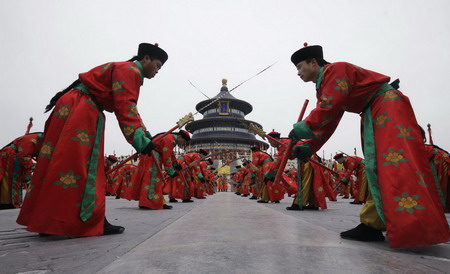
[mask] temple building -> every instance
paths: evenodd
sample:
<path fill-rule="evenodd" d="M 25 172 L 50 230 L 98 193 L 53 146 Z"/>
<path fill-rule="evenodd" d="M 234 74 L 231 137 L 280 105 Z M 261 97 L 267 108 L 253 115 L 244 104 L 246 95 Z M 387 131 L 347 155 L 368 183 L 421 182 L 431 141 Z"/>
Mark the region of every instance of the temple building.
<path fill-rule="evenodd" d="M 258 123 L 245 119 L 245 116 L 250 113 L 253 109 L 252 105 L 245 101 L 237 99 L 229 93 L 227 86 L 227 79 L 222 79 L 222 87 L 219 94 L 212 98 L 199 102 L 196 106 L 196 110 L 203 115 L 202 119 L 190 123 L 186 125 L 186 129 L 192 133 L 192 137 L 186 150 L 189 152 L 204 149 L 215 155 L 214 159 L 219 159 L 227 161 L 231 161 L 241 157 L 249 157 L 250 153 L 250 148 L 257 145 L 265 150 L 269 147 L 268 143 L 256 139 L 254 135 L 248 131 L 247 125 L 251 123 L 261 126 Z"/>

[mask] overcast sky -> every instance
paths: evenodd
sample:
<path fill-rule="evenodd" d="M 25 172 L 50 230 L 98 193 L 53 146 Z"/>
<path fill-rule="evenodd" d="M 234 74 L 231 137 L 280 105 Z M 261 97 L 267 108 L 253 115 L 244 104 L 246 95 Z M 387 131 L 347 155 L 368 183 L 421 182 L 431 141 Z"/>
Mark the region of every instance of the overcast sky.
<path fill-rule="evenodd" d="M 127 60 L 136 54 L 138 44 L 142 42 L 157 43 L 169 53 L 169 58 L 155 79 L 145 81 L 141 89 L 138 107 L 144 122 L 152 134 L 168 130 L 183 116 L 189 112 L 195 112 L 195 105 L 206 98 L 189 84 L 189 80 L 211 98 L 220 92 L 222 78 L 227 78 L 229 89 L 241 83 L 272 63 L 277 62 L 273 67 L 233 91 L 234 96 L 253 105 L 253 110 L 246 118 L 260 123 L 267 132 L 274 129 L 286 136 L 295 122 L 305 99 L 310 100 L 306 115 L 316 104 L 314 83 L 304 83 L 296 74 L 296 69 L 290 61 L 291 54 L 305 43 L 323 45 L 325 59 L 330 62 L 345 61 L 401 80 L 400 90 L 410 98 L 419 124 L 426 128 L 426 123 L 431 123 L 434 143 L 446 149 L 450 150 L 450 112 L 447 64 L 450 60 L 450 0 L 377 0 L 329 0 L 231 1 L 191 0 L 141 1 L 95 0 L 0 0 L 0 68 L 1 90 L 0 147 L 25 133 L 29 117 L 34 117 L 33 131 L 42 131 L 48 115 L 43 112 L 51 97 L 77 79 L 78 74 L 106 62 Z M 358 114 L 346 113 L 335 133 L 319 152 L 322 157 L 323 149 L 327 158 L 339 150 L 352 154 L 354 147 L 361 156 L 359 120 Z M 132 149 L 120 132 L 117 121 L 113 114 L 107 114 L 105 141 L 105 153 L 129 154 Z M 202 119 L 200 113 L 194 118 Z"/>

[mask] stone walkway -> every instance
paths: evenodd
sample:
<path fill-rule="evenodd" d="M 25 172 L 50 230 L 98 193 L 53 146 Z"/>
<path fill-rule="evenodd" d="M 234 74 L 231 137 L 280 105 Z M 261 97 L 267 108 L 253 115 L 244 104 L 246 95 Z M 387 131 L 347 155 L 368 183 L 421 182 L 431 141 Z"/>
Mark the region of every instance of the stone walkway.
<path fill-rule="evenodd" d="M 450 273 L 450 243 L 432 246 L 403 249 L 390 249 L 387 242 L 377 243 L 364 243 L 340 239 L 339 232 L 352 228 L 359 223 L 358 212 L 362 206 L 348 204 L 349 200 L 340 199 L 336 202 L 328 202 L 329 209 L 322 211 L 286 211 L 285 207 L 290 205 L 292 198 L 287 197 L 279 204 L 260 204 L 253 200 L 229 193 L 218 193 L 203 200 L 197 200 L 193 203 L 173 203 L 173 210 L 148 211 L 138 210 L 137 203 L 107 197 L 107 216 L 111 223 L 127 227 L 123 235 L 81 238 L 53 237 L 42 238 L 14 223 L 19 210 L 0 210 L 0 273 L 278 273 Z"/>

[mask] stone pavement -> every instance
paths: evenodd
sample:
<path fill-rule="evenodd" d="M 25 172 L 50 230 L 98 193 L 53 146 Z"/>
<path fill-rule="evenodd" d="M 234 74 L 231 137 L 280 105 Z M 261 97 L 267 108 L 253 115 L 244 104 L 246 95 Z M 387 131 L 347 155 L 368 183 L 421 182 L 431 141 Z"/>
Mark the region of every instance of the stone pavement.
<path fill-rule="evenodd" d="M 450 243 L 432 246 L 403 249 L 390 249 L 387 242 L 365 243 L 340 239 L 339 232 L 352 228 L 359 223 L 358 215 L 361 205 L 350 205 L 349 201 L 338 198 L 338 202 L 328 202 L 328 209 L 324 211 L 288 211 L 284 209 L 293 201 L 288 196 L 279 204 L 260 204 L 253 200 L 226 192 L 209 196 L 204 200 L 197 200 L 193 203 L 173 203 L 174 208 L 170 210 L 148 211 L 138 209 L 137 203 L 107 197 L 107 218 L 111 223 L 126 226 L 125 232 L 120 235 L 78 238 L 58 237 L 40 237 L 35 233 L 31 233 L 15 223 L 19 209 L 0 210 L 0 273 L 358 273 L 450 273 Z"/>

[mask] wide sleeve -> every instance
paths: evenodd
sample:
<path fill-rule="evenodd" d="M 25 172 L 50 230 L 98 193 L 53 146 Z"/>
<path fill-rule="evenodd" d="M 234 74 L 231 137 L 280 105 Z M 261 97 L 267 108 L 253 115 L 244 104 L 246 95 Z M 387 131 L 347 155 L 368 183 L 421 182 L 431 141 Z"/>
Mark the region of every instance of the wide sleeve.
<path fill-rule="evenodd" d="M 356 77 L 354 69 L 350 64 L 342 63 L 327 65 L 322 74 L 322 80 L 318 90 L 316 107 L 311 112 L 304 120 L 294 124 L 294 132 L 299 139 L 312 139 L 308 141 L 314 152 L 320 149 L 323 145 L 332 135 L 340 121 L 346 109 L 346 104 Z"/>
<path fill-rule="evenodd" d="M 140 71 L 135 64 L 125 63 L 123 65 L 115 67 L 112 73 L 112 91 L 114 103 L 114 112 L 119 123 L 119 125 L 127 141 L 135 148 L 137 152 L 141 152 L 151 141 L 151 135 L 147 132 L 139 113 L 137 109 L 137 105 L 141 83 Z"/>
<path fill-rule="evenodd" d="M 175 146 L 174 135 L 169 133 L 166 137 L 161 140 L 156 143 L 157 147 L 157 151 L 161 152 L 162 161 L 165 171 L 170 175 L 174 174 L 176 172 L 174 168 L 172 167 L 175 156 L 173 151 Z"/>

